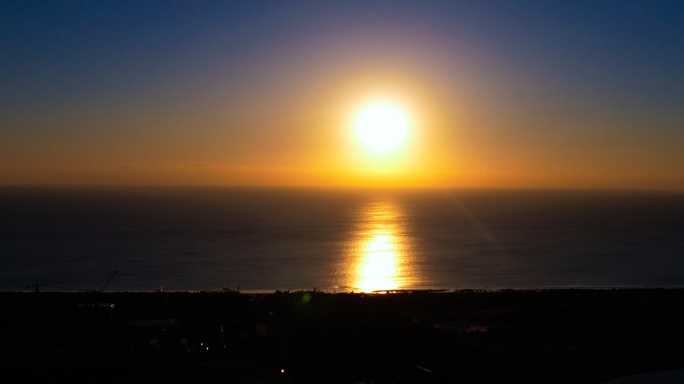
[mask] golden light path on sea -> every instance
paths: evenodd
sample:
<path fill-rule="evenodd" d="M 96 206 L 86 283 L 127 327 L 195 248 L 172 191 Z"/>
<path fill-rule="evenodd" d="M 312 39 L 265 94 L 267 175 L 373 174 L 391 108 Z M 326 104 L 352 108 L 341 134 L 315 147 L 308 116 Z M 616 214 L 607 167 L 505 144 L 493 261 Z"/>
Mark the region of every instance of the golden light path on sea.
<path fill-rule="evenodd" d="M 348 285 L 362 291 L 369 292 L 376 290 L 392 290 L 410 287 L 413 280 L 410 271 L 406 242 L 401 230 L 401 213 L 395 203 L 386 201 L 372 203 L 364 212 L 364 221 L 360 224 L 359 233 L 355 245 L 354 254 L 349 265 L 348 275 L 352 280 Z"/>

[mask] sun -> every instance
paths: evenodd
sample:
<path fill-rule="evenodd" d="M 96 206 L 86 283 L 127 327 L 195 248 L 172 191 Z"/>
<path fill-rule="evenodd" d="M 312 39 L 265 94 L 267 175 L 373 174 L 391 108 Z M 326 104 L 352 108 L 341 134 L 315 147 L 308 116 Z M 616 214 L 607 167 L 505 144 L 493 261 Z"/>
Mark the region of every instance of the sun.
<path fill-rule="evenodd" d="M 408 121 L 404 113 L 397 107 L 388 103 L 377 103 L 367 107 L 361 111 L 356 121 L 356 131 L 362 143 L 371 150 L 380 153 L 386 153 L 400 146 L 405 139 L 408 131 Z"/>

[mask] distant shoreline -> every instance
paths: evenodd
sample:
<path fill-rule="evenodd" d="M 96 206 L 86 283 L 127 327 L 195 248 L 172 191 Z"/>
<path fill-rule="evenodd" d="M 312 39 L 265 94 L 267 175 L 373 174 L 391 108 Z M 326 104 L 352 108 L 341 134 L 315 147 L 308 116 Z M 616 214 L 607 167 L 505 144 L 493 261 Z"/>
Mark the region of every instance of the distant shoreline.
<path fill-rule="evenodd" d="M 0 294 L 23 293 L 62 293 L 66 294 L 93 293 L 114 293 L 118 294 L 131 293 L 203 293 L 212 294 L 223 293 L 260 294 L 316 292 L 323 294 L 364 294 L 371 295 L 392 294 L 396 295 L 418 293 L 448 294 L 453 293 L 486 293 L 509 292 L 536 292 L 559 291 L 599 291 L 622 290 L 684 290 L 684 285 L 650 285 L 647 286 L 568 286 L 533 288 L 467 288 L 445 289 L 441 288 L 431 289 L 384 289 L 371 291 L 349 290 L 305 289 L 250 289 L 198 290 L 166 290 L 156 291 L 152 290 L 144 291 L 120 291 L 108 290 L 104 291 L 90 290 L 41 290 L 37 292 L 33 290 L 10 290 L 0 291 Z"/>

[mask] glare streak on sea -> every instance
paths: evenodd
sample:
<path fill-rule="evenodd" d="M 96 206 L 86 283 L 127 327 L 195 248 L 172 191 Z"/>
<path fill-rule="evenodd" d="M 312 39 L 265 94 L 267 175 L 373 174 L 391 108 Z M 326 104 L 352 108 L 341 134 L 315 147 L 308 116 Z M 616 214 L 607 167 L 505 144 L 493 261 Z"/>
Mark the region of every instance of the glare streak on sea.
<path fill-rule="evenodd" d="M 40 290 L 99 290 L 115 270 L 120 272 L 104 289 L 111 291 L 198 290 L 238 289 L 252 291 L 316 289 L 328 291 L 368 291 L 386 289 L 529 289 L 563 287 L 684 287 L 684 196 L 683 192 L 522 190 L 227 188 L 36 188 L 0 187 L 0 290 L 27 290 L 29 285 L 41 285 Z"/>

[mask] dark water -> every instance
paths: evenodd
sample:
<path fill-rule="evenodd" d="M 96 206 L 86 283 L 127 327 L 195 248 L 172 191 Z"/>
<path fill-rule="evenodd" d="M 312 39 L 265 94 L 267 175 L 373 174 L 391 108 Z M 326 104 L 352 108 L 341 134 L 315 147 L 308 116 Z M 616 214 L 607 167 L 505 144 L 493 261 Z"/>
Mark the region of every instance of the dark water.
<path fill-rule="evenodd" d="M 684 192 L 549 191 L 441 190 L 396 190 L 224 188 L 0 188 L 0 290 L 25 290 L 29 284 L 42 283 L 41 290 L 99 290 L 114 270 L 121 271 L 106 290 L 155 290 L 164 284 L 164 290 L 219 290 L 225 287 L 258 290 L 292 289 L 357 290 L 408 288 L 496 288 L 684 286 Z"/>

